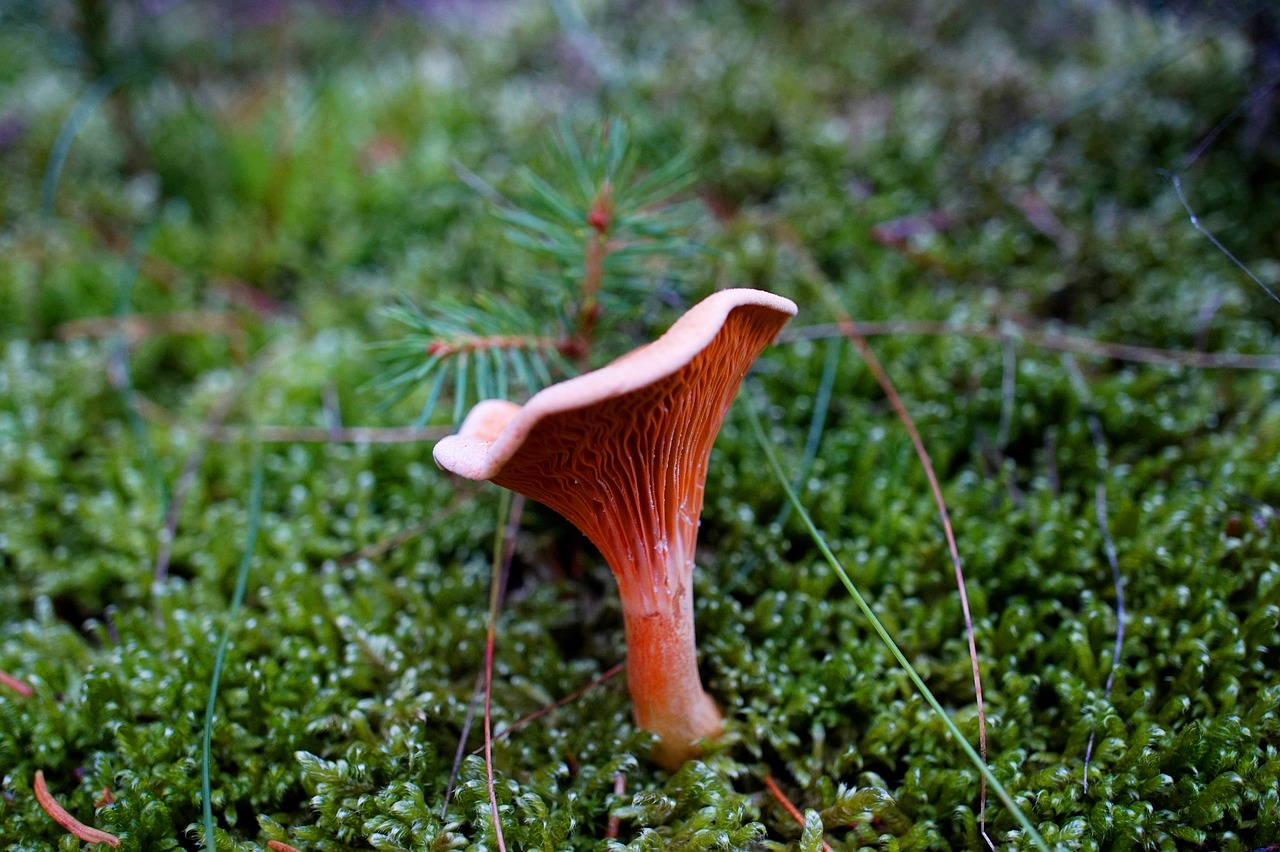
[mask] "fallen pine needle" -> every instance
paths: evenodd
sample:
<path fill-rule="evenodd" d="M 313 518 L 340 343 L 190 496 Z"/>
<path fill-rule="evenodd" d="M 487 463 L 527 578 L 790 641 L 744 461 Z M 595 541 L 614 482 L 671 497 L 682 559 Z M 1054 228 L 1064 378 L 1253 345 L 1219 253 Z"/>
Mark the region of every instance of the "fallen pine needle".
<path fill-rule="evenodd" d="M 805 823 L 804 816 L 779 787 L 769 774 L 762 779 L 771 794 L 803 829 Z M 823 839 L 821 847 L 828 852 L 832 852 L 831 848 Z"/>
<path fill-rule="evenodd" d="M 277 852 L 299 852 L 301 851 L 292 846 L 279 841 L 272 840 L 267 842 L 268 848 Z"/>
<path fill-rule="evenodd" d="M 37 801 L 46 813 L 71 834 L 84 842 L 95 843 L 105 843 L 112 847 L 117 847 L 121 844 L 117 837 L 109 833 L 85 825 L 76 819 L 53 798 L 47 787 L 42 770 L 37 770 L 34 777 L 33 791 Z"/>
<path fill-rule="evenodd" d="M 28 684 L 4 671 L 0 671 L 0 683 L 16 692 L 23 697 L 31 697 L 34 693 L 34 689 Z"/>

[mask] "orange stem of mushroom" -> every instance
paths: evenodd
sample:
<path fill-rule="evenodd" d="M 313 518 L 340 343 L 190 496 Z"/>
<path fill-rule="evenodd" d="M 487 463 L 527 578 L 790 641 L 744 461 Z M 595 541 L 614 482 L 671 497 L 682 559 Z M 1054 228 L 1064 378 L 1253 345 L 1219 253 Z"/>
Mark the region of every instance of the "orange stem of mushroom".
<path fill-rule="evenodd" d="M 640 601 L 624 602 L 623 611 L 627 645 L 627 675 L 635 720 L 639 727 L 658 736 L 652 755 L 653 761 L 670 772 L 701 753 L 699 740 L 717 738 L 722 731 L 722 714 L 703 688 L 698 670 L 691 585 L 686 583 L 675 591 L 675 598 L 658 606 Z"/>

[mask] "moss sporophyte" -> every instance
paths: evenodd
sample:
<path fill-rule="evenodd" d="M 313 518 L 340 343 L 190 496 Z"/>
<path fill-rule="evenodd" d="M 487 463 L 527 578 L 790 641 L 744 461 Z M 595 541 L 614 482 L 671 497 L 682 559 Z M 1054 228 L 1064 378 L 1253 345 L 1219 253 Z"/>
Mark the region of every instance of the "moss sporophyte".
<path fill-rule="evenodd" d="M 602 552 L 618 582 L 627 639 L 627 678 L 637 725 L 657 736 L 652 759 L 670 771 L 699 754 L 699 740 L 716 738 L 722 730 L 722 714 L 703 688 L 698 674 L 692 608 L 692 570 L 709 454 L 726 413 L 749 367 L 797 310 L 792 301 L 760 290 L 732 289 L 715 293 L 687 312 L 665 334 L 604 367 L 544 389 L 522 406 L 494 399 L 477 403 L 456 434 L 437 443 L 433 456 L 441 468 L 472 480 L 488 480 L 550 506 L 581 530 Z"/>

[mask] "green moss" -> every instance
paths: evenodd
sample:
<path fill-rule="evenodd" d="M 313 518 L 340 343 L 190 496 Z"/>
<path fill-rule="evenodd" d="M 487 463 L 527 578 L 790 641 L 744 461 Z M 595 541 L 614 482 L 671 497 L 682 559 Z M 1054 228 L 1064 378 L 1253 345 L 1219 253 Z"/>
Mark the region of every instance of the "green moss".
<path fill-rule="evenodd" d="M 219 849 L 261 849 L 272 838 L 309 850 L 495 849 L 479 717 L 470 725 L 451 800 L 444 799 L 484 654 L 495 491 L 459 489 L 436 471 L 425 445 L 276 440 L 264 446 L 265 507 L 244 610 L 227 612 L 247 524 L 253 429 L 226 443 L 201 434 L 204 419 L 298 431 L 342 423 L 389 427 L 413 421 L 426 390 L 384 410 L 369 385 L 380 370 L 369 344 L 399 333 L 378 311 L 401 292 L 422 304 L 482 292 L 519 296 L 546 259 L 509 242 L 488 201 L 458 177 L 470 171 L 507 198 L 529 191 L 516 166 L 556 179 L 545 149 L 557 116 L 585 124 L 621 112 L 646 164 L 691 157 L 708 247 L 685 282 L 653 267 L 655 303 L 684 303 L 720 284 L 762 285 L 797 298 L 801 324 L 832 322 L 827 286 L 858 319 L 1017 323 L 1143 346 L 1275 354 L 1278 308 L 1193 229 L 1165 176 L 1246 93 L 1247 44 L 1232 33 L 1114 7 L 1074 16 L 1029 4 L 826 3 L 585 6 L 594 32 L 625 76 L 607 90 L 544 5 L 515 3 L 500 16 L 413 18 L 386 10 L 344 17 L 301 8 L 274 22 L 219 21 L 185 4 L 147 21 L 119 21 L 101 45 L 64 36 L 77 11 L 22 3 L 0 13 L 0 125 L 19 128 L 0 147 L 0 665 L 33 687 L 30 698 L 0 686 L 0 845 L 28 852 L 79 848 L 33 801 L 36 769 L 73 815 L 121 837 L 123 850 L 195 849 L 201 846 L 200 741 L 217 640 L 231 629 L 212 733 L 212 801 Z M 1154 367 L 1077 356 L 1087 400 L 1060 355 L 1027 342 L 896 335 L 871 340 L 917 423 L 937 469 L 962 551 L 983 677 L 991 766 L 1048 841 L 1079 849 L 1247 849 L 1280 843 L 1280 510 L 1280 380 L 1272 373 Z M 712 458 L 695 580 L 703 679 L 728 716 L 726 737 L 673 776 L 654 769 L 619 676 L 494 743 L 494 791 L 508 849 L 657 849 L 981 848 L 979 778 L 832 575 L 764 467 L 745 419 L 731 414 Z M 843 350 L 812 466 L 795 484 L 818 527 L 963 732 L 976 743 L 978 723 L 961 611 L 935 508 L 909 440 L 868 370 Z M 499 622 L 491 714 L 497 731 L 589 683 L 625 656 L 614 582 L 592 548 L 549 511 L 527 506 Z M 1280 251 L 1275 163 L 1266 149 L 1243 162 L 1232 125 L 1183 178 L 1201 219 L 1273 285 Z M 128 350 L 132 386 L 165 411 L 135 430 L 112 375 L 112 338 L 69 338 L 67 322 L 113 315 L 130 245 L 149 227 L 149 251 L 126 309 L 136 317 L 230 312 L 236 332 L 150 336 Z M 749 381 L 782 457 L 799 469 L 827 355 L 825 343 L 774 346 Z M 74 139 L 50 216 L 39 205 L 50 147 L 92 67 L 125 81 Z M 1100 471 L 1088 416 L 1102 425 L 1108 517 L 1128 600 L 1124 643 L 1113 668 L 1117 600 L 1094 507 Z M 875 225 L 943 210 L 948 216 L 896 247 L 875 240 Z M 166 581 L 152 588 L 170 492 L 182 495 Z M 986 829 L 1001 847 L 1030 848 L 1009 812 L 989 801 Z M 618 316 L 616 352 L 656 334 L 651 317 Z M 799 825 L 764 788 L 772 776 L 804 815 Z"/>

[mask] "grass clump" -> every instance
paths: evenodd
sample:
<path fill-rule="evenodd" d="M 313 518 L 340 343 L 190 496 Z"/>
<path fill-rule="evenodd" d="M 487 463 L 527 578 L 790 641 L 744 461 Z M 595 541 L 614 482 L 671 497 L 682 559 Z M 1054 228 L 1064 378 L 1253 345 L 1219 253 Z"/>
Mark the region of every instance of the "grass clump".
<path fill-rule="evenodd" d="M 514 208 L 565 198 L 590 206 L 546 142 L 562 118 L 576 140 L 624 118 L 640 179 L 682 155 L 678 237 L 620 267 L 641 311 L 610 300 L 596 357 L 653 337 L 675 311 L 719 285 L 764 286 L 801 303 L 800 325 L 827 323 L 830 293 L 863 321 L 921 320 L 1007 330 L 1006 340 L 949 335 L 872 337 L 935 463 L 964 560 L 984 688 L 992 770 L 1047 842 L 1075 849 L 1252 849 L 1280 844 L 1280 651 L 1280 411 L 1276 370 L 1220 370 L 1061 355 L 1030 331 L 1175 350 L 1275 355 L 1277 306 L 1194 229 L 1162 169 L 1177 169 L 1200 220 L 1274 288 L 1278 254 L 1274 148 L 1239 149 L 1235 124 L 1183 169 L 1188 154 L 1248 93 L 1250 44 L 1225 25 L 1107 6 L 1086 15 L 1000 3 L 991 9 L 889 0 L 880 3 L 668 4 L 629 10 L 515 3 L 473 11 L 298 7 L 249 19 L 178 5 L 143 20 L 112 6 L 110 27 L 90 27 L 97 4 L 15 4 L 0 14 L 0 667 L 32 692 L 0 686 L 0 845 L 28 852 L 78 847 L 34 802 L 37 769 L 69 812 L 138 851 L 204 847 L 201 746 L 219 638 L 229 636 L 210 732 L 210 803 L 217 849 L 262 849 L 270 839 L 310 850 L 497 848 L 478 726 L 467 723 L 487 636 L 488 546 L 501 519 L 490 491 L 458 491 L 437 472 L 422 441 L 382 441 L 421 416 L 430 382 L 382 409 L 375 344 L 405 333 L 384 311 L 401 296 L 424 308 L 485 294 L 570 332 L 581 308 L 558 291 L 557 242 L 507 240 Z M 695 593 L 704 682 L 730 718 L 724 741 L 673 775 L 654 770 L 618 678 L 494 742 L 495 799 L 507 849 L 980 849 L 979 777 L 830 570 L 762 459 L 745 413 L 735 412 L 722 433 L 709 470 Z M 960 607 L 926 478 L 877 382 L 843 343 L 794 338 L 771 349 L 749 382 L 770 439 L 814 524 L 960 730 L 976 743 L 978 724 Z M 497 731 L 590 683 L 622 660 L 622 617 L 596 552 L 553 515 L 530 505 L 517 535 L 507 597 L 497 617 L 491 715 Z M 76 129 L 47 204 L 51 151 L 78 99 L 103 79 L 114 86 Z M 263 469 L 262 509 L 242 609 L 231 609 L 252 512 L 254 465 Z M 985 830 L 1002 847 L 1031 848 L 1028 836 L 993 798 Z M 1114 542 L 1128 609 L 1118 666 L 1111 663 L 1119 622 L 1104 536 Z M 422 428 L 442 435 L 454 408 L 449 384 Z M 767 791 L 772 779 L 800 809 L 801 825 Z M 459 739 L 465 754 L 446 800 Z M 1107 530 L 1095 509 L 1105 484 Z"/>

